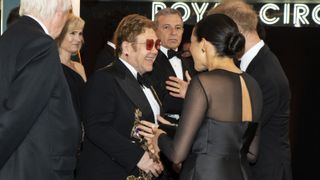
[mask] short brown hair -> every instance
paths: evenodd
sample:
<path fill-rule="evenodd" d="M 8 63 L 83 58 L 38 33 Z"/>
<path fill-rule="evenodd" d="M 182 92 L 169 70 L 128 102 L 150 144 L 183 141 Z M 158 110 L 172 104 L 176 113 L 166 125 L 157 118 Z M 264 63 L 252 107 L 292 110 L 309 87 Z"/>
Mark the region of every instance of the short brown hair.
<path fill-rule="evenodd" d="M 60 46 L 68 31 L 69 30 L 83 29 L 85 24 L 85 21 L 81 18 L 77 16 L 73 15 L 75 14 L 70 13 L 68 16 L 67 20 L 60 34 L 56 39 L 58 46 Z"/>
<path fill-rule="evenodd" d="M 136 14 L 132 14 L 123 18 L 119 24 L 115 32 L 116 53 L 119 57 L 122 52 L 122 49 L 121 44 L 125 41 L 130 42 L 134 42 L 136 41 L 136 37 L 141 34 L 144 33 L 146 28 L 150 28 L 154 30 L 155 30 L 155 26 L 153 22 L 151 20 L 144 16 Z"/>
<path fill-rule="evenodd" d="M 239 1 L 225 1 L 220 4 L 216 7 L 214 7 L 208 11 L 207 15 L 216 14 L 224 14 L 228 16 L 234 20 L 242 33 L 245 32 L 251 32 L 256 31 L 257 26 L 258 22 L 257 12 L 253 9 L 251 5 L 247 4 L 243 1 L 237 0 Z"/>

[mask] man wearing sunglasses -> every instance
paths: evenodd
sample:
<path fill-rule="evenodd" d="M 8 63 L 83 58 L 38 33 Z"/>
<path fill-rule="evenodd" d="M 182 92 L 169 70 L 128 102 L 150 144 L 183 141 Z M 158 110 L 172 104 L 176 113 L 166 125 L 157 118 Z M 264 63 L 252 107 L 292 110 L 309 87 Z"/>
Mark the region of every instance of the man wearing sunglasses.
<path fill-rule="evenodd" d="M 116 33 L 116 49 L 117 59 L 109 65 L 93 73 L 88 80 L 84 91 L 83 102 L 83 113 L 85 122 L 86 137 L 85 135 L 83 150 L 80 156 L 77 180 L 123 180 L 133 176 L 137 177 L 141 176 L 142 172 L 152 175 L 153 177 L 157 177 L 161 174 L 163 169 L 162 165 L 158 160 L 154 160 L 150 154 L 143 148 L 137 138 L 142 137 L 147 138 L 151 136 L 143 132 L 137 126 L 135 122 L 137 116 L 141 116 L 139 120 L 147 120 L 150 125 L 155 127 L 157 123 L 157 116 L 161 111 L 161 106 L 149 83 L 141 77 L 144 73 L 152 71 L 154 61 L 157 55 L 160 44 L 160 41 L 156 35 L 154 23 L 145 17 L 137 14 L 133 14 L 124 17 L 117 27 Z"/>

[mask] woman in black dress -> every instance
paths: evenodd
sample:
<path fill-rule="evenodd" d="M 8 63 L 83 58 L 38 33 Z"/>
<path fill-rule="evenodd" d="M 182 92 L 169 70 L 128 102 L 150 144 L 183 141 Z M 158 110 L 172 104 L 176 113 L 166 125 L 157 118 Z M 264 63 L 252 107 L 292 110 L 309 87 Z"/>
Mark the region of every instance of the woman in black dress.
<path fill-rule="evenodd" d="M 191 39 L 191 51 L 195 64 L 196 71 L 208 71 L 199 74 L 192 79 L 189 85 L 185 99 L 183 111 L 176 133 L 172 140 L 166 133 L 160 129 L 154 129 L 153 147 L 157 150 L 161 150 L 168 158 L 176 164 L 182 163 L 182 169 L 180 175 L 180 180 L 206 180 L 210 179 L 223 180 L 247 180 L 251 179 L 248 169 L 248 160 L 254 161 L 256 154 L 258 121 L 262 106 L 262 98 L 261 91 L 256 81 L 250 76 L 235 66 L 234 61 L 244 48 L 245 40 L 233 20 L 226 16 L 221 14 L 216 14 L 203 18 L 194 28 Z"/>
<path fill-rule="evenodd" d="M 74 107 L 80 119 L 80 97 L 82 89 L 86 81 L 86 76 L 83 65 L 79 62 L 72 60 L 71 57 L 78 54 L 81 47 L 83 43 L 83 30 L 85 22 L 80 17 L 70 14 L 62 31 L 60 35 L 56 40 L 59 48 L 59 53 L 61 62 L 67 82 L 68 82 L 70 90 L 73 100 Z"/>

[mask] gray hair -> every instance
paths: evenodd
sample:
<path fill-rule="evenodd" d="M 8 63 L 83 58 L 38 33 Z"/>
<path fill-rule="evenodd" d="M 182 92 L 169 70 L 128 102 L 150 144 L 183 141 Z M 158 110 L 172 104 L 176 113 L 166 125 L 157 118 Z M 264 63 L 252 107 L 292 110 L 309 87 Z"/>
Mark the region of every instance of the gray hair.
<path fill-rule="evenodd" d="M 22 15 L 30 15 L 41 18 L 48 19 L 52 18 L 57 10 L 63 11 L 67 11 L 71 9 L 71 1 L 69 0 L 20 0 L 20 11 L 19 13 L 22 17 Z"/>
<path fill-rule="evenodd" d="M 161 10 L 156 13 L 155 16 L 154 21 L 157 28 L 158 26 L 158 20 L 160 16 L 174 15 L 178 15 L 181 19 L 182 21 L 182 16 L 180 12 L 180 11 L 177 10 L 172 8 L 165 8 Z"/>

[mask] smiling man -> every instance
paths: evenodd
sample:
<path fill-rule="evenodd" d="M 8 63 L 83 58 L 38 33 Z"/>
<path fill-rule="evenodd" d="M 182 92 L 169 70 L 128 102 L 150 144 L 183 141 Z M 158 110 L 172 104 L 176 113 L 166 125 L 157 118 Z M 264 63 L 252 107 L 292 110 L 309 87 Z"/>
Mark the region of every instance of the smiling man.
<path fill-rule="evenodd" d="M 125 17 L 120 23 L 116 31 L 117 42 L 116 43 L 116 51 L 118 59 L 109 65 L 95 72 L 89 79 L 86 85 L 84 96 L 83 108 L 86 134 L 84 142 L 83 151 L 80 156 L 80 162 L 78 176 L 78 180 L 103 180 L 107 179 L 118 180 L 126 179 L 129 176 L 139 176 L 139 172 L 152 173 L 153 177 L 161 174 L 162 170 L 162 165 L 158 162 L 154 162 L 147 152 L 131 137 L 131 132 L 133 128 L 135 119 L 135 113 L 137 109 L 141 111 L 141 119 L 150 121 L 150 123 L 156 124 L 156 116 L 160 114 L 160 104 L 153 93 L 149 84 L 145 84 L 138 80 L 146 72 L 152 71 L 154 61 L 157 55 L 160 44 L 155 32 L 155 27 L 152 21 L 141 15 L 134 14 Z"/>

